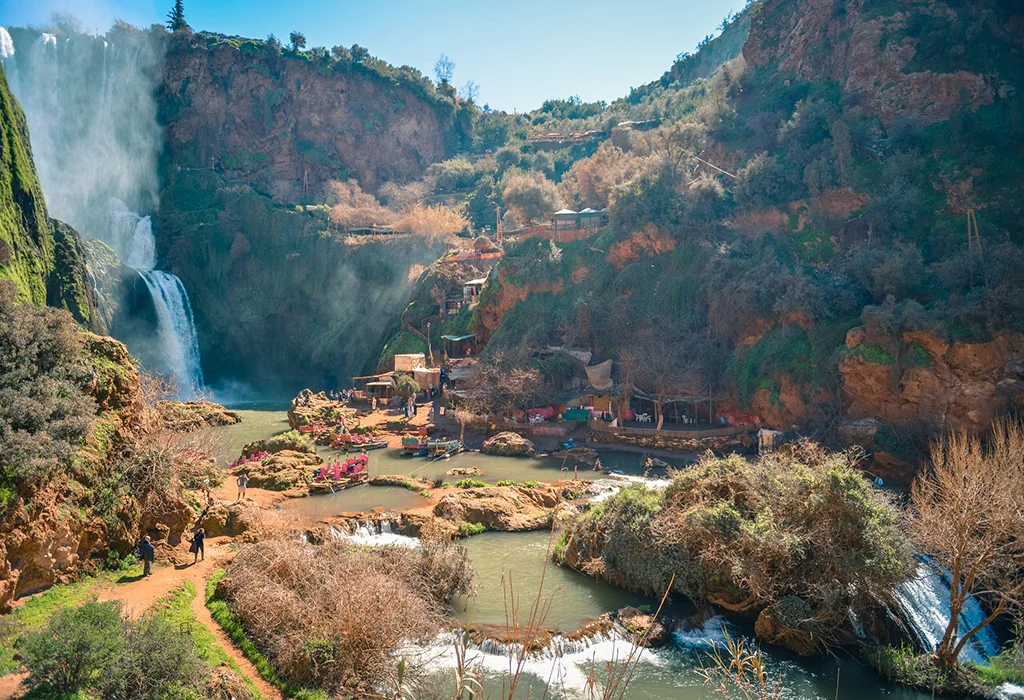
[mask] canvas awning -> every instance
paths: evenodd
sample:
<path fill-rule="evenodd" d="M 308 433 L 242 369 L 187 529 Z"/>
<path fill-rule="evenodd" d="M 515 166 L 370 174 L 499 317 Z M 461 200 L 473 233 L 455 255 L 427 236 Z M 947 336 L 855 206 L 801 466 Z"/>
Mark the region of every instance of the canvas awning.
<path fill-rule="evenodd" d="M 589 366 L 585 367 L 586 372 L 590 385 L 599 391 L 605 391 L 610 389 L 615 385 L 611 378 L 612 360 L 608 360 L 597 365 Z"/>
<path fill-rule="evenodd" d="M 454 342 L 459 342 L 475 338 L 477 334 L 468 334 L 466 335 L 461 335 L 457 336 L 453 335 L 445 335 L 441 336 L 443 340 Z"/>

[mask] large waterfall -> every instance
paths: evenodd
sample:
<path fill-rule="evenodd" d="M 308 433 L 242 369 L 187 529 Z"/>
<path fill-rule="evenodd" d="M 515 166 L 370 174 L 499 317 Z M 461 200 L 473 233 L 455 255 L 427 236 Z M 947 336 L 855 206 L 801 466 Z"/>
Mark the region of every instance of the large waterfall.
<path fill-rule="evenodd" d="M 950 619 L 950 574 L 928 558 L 920 555 L 916 575 L 912 580 L 897 587 L 895 593 L 907 619 L 923 647 L 933 651 L 941 640 Z M 983 663 L 991 656 L 999 652 L 1000 647 L 996 636 L 990 627 L 985 627 L 964 646 L 960 656 L 961 662 Z M 985 619 L 986 614 L 976 599 L 970 598 L 965 605 L 957 626 L 961 635 L 968 631 Z"/>
<path fill-rule="evenodd" d="M 182 397 L 190 397 L 204 384 L 191 306 L 183 284 L 172 273 L 156 270 L 156 248 L 149 214 L 159 206 L 157 164 L 163 137 L 157 118 L 156 94 L 163 50 L 148 34 L 120 25 L 101 37 L 13 29 L 0 35 L 0 56 L 11 88 L 26 114 L 35 163 L 51 215 L 74 226 L 86 238 L 102 240 L 112 248 L 122 263 L 138 271 L 151 296 L 157 322 L 156 338 L 122 337 L 146 368 L 166 377 L 174 376 Z"/>

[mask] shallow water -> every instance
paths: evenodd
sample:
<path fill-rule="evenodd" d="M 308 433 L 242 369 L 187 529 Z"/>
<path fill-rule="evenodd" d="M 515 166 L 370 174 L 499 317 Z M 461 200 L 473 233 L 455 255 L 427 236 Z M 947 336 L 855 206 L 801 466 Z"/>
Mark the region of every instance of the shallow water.
<path fill-rule="evenodd" d="M 543 575 L 544 627 L 571 631 L 587 620 L 628 605 L 656 607 L 657 601 L 607 586 L 574 571 L 545 564 L 549 545 L 549 532 L 485 533 L 462 541 L 475 565 L 478 594 L 474 599 L 456 601 L 456 615 L 460 620 L 502 626 L 506 620 L 506 601 L 517 600 L 520 622 L 527 621 Z M 732 636 L 754 636 L 749 622 L 714 618 L 701 629 L 676 634 L 674 643 L 661 650 L 645 651 L 623 698 L 642 700 L 691 700 L 719 697 L 705 688 L 695 670 L 708 663 L 709 640 L 722 641 L 724 623 Z M 782 675 L 785 691 L 782 697 L 795 699 L 866 700 L 882 697 L 898 700 L 925 700 L 930 696 L 893 685 L 839 650 L 839 658 L 802 659 L 775 648 L 763 649 L 770 676 Z M 427 458 L 404 458 L 394 450 L 371 451 L 370 474 L 409 474 L 430 480 L 439 475 L 451 483 L 459 477 L 443 476 L 451 468 L 477 466 L 484 472 L 478 479 L 492 484 L 501 479 L 540 480 L 571 478 L 556 458 L 518 459 L 466 453 L 431 464 Z M 550 679 L 550 697 L 586 697 L 585 683 L 591 668 L 600 676 L 608 660 L 628 656 L 630 644 L 622 639 L 602 638 L 564 647 L 529 662 L 517 697 L 525 697 L 527 684 L 538 698 Z M 416 507 L 426 501 L 416 492 L 396 487 L 359 486 L 339 493 L 286 501 L 283 507 L 295 510 L 314 520 L 339 512 Z M 224 467 L 239 454 L 244 444 L 288 430 L 286 414 L 278 405 L 236 407 L 244 422 L 215 430 L 222 444 L 218 460 Z M 484 687 L 486 696 L 499 697 L 508 666 L 507 656 L 494 648 L 472 652 L 486 675 Z M 644 473 L 642 454 L 601 453 L 604 467 L 635 476 Z M 443 644 L 428 650 L 446 690 L 452 673 L 445 665 L 452 647 Z M 684 617 L 691 611 L 685 603 L 677 603 L 671 614 Z M 579 478 L 596 479 L 605 475 L 588 470 L 579 470 Z M 321 447 L 320 454 L 327 460 L 339 454 Z M 650 476 L 662 476 L 665 470 L 654 469 Z"/>
<path fill-rule="evenodd" d="M 285 500 L 280 506 L 284 509 L 296 512 L 305 519 L 316 520 L 349 512 L 380 512 L 415 508 L 426 504 L 427 500 L 418 493 L 401 487 L 385 486 L 372 486 L 364 484 L 345 489 L 332 494 L 320 494 L 302 498 Z"/>
<path fill-rule="evenodd" d="M 577 572 L 550 564 L 545 569 L 550 537 L 549 530 L 523 533 L 487 532 L 461 541 L 468 551 L 474 566 L 477 595 L 470 600 L 458 600 L 456 608 L 459 619 L 466 622 L 503 625 L 506 621 L 506 602 L 511 610 L 513 599 L 518 607 L 520 625 L 528 622 L 543 576 L 542 607 L 548 609 L 539 626 L 571 631 L 587 620 L 596 618 L 605 612 L 625 606 L 649 604 L 650 600 L 642 596 L 625 593 L 599 583 Z M 559 538 L 556 532 L 552 545 Z"/>

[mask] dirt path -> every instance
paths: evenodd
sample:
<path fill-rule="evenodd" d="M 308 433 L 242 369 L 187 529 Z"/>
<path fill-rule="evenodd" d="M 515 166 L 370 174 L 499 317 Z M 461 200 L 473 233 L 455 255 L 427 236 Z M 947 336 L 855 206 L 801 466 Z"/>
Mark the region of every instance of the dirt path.
<path fill-rule="evenodd" d="M 191 581 L 197 593 L 191 604 L 191 608 L 199 623 L 205 626 L 214 636 L 221 647 L 234 661 L 244 675 L 250 678 L 265 698 L 277 700 L 283 697 L 279 691 L 263 679 L 256 668 L 234 644 L 212 617 L 205 604 L 206 584 L 213 572 L 225 565 L 233 556 L 229 548 L 230 538 L 212 538 L 207 540 L 205 558 L 195 564 L 176 565 L 172 563 L 154 569 L 151 576 L 137 578 L 125 583 L 106 587 L 98 593 L 99 600 L 116 600 L 121 602 L 129 615 L 136 618 L 184 582 Z"/>
<path fill-rule="evenodd" d="M 213 634 L 221 648 L 234 660 L 243 675 L 251 679 L 262 695 L 269 700 L 282 700 L 280 691 L 264 680 L 256 668 L 234 644 L 212 617 L 205 604 L 206 583 L 214 572 L 228 563 L 233 555 L 229 547 L 230 538 L 213 538 L 206 541 L 206 558 L 195 564 L 175 564 L 169 561 L 157 564 L 150 577 L 135 577 L 122 582 L 105 585 L 97 591 L 98 601 L 121 601 L 127 614 L 133 618 L 138 618 L 185 581 L 191 582 L 197 593 L 191 604 L 191 608 L 198 622 L 203 625 Z M 0 677 L 0 700 L 21 697 L 26 691 L 22 684 L 29 674 L 22 672 L 17 672 Z M 191 558 L 183 546 L 174 555 L 185 562 Z"/>

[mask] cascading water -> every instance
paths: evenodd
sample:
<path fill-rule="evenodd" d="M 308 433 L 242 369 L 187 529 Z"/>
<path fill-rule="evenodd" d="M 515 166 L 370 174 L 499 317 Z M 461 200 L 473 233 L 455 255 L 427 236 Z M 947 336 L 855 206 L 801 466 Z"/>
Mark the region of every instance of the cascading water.
<path fill-rule="evenodd" d="M 934 650 L 943 636 L 950 619 L 950 574 L 927 557 L 919 554 L 916 575 L 912 580 L 897 587 L 895 594 L 907 620 L 912 627 L 920 642 L 926 649 Z M 968 641 L 960 655 L 960 662 L 983 663 L 991 656 L 999 652 L 999 643 L 992 630 L 986 627 Z M 961 635 L 967 632 L 987 617 L 977 600 L 969 598 L 960 616 L 958 627 Z"/>
<path fill-rule="evenodd" d="M 157 160 L 163 141 L 154 95 L 159 79 L 161 48 L 145 33 L 117 26 L 102 37 L 20 30 L 0 33 L 0 59 L 28 120 L 35 163 L 51 215 L 73 225 L 85 238 L 107 242 L 124 265 L 137 270 L 151 296 L 157 322 L 155 341 L 136 332 L 122 338 L 148 369 L 168 377 L 174 375 L 181 398 L 189 398 L 204 385 L 191 305 L 182 282 L 173 274 L 155 269 L 155 244 L 150 217 L 135 212 L 155 210 L 158 204 Z"/>

